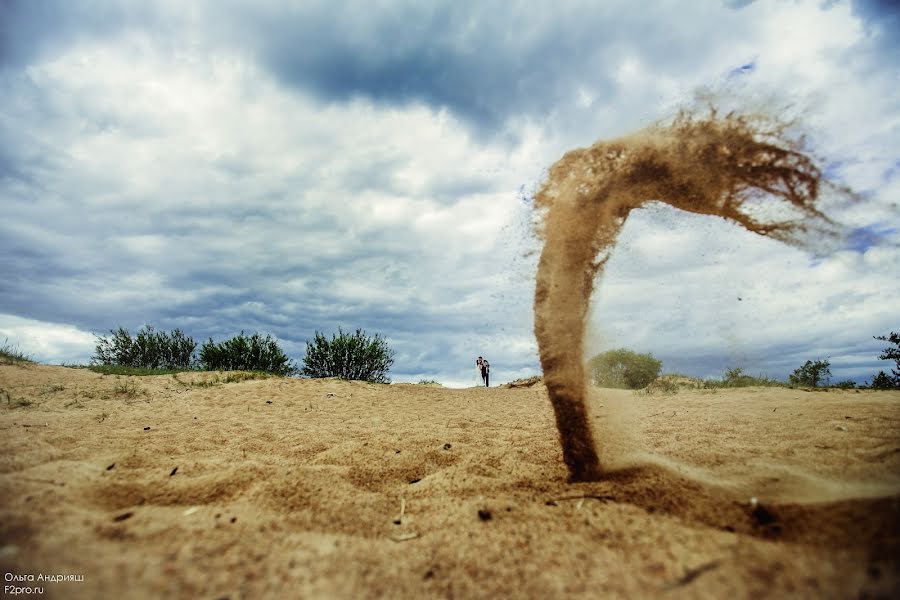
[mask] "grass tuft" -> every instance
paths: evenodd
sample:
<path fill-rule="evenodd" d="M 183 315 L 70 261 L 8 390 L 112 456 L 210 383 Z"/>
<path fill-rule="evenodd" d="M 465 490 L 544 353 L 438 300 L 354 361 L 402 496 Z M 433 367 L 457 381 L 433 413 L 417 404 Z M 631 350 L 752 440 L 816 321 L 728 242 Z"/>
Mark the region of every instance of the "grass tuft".
<path fill-rule="evenodd" d="M 751 387 L 787 387 L 786 383 L 762 374 L 755 376 L 748 375 L 744 373 L 742 367 L 728 368 L 721 379 L 707 379 L 702 381 L 701 388 L 706 389 L 732 388 Z"/>
<path fill-rule="evenodd" d="M 223 383 L 233 383 L 261 379 L 268 379 L 282 376 L 275 373 L 262 371 L 237 371 L 231 372 L 223 379 Z"/>
<path fill-rule="evenodd" d="M 34 362 L 32 358 L 24 353 L 16 346 L 8 344 L 8 337 L 1 348 L 0 346 L 0 365 L 4 364 L 9 365 L 33 364 Z"/>
<path fill-rule="evenodd" d="M 85 366 L 65 365 L 74 368 L 85 368 L 91 371 L 105 375 L 138 376 L 171 375 L 186 372 L 193 372 L 193 369 L 155 369 L 139 367 L 133 367 L 117 365 L 89 365 Z"/>
<path fill-rule="evenodd" d="M 134 398 L 141 394 L 146 394 L 147 392 L 138 387 L 135 381 L 131 380 L 127 380 L 123 381 L 117 381 L 114 386 L 113 392 L 117 395 L 122 395 L 130 398 Z"/>

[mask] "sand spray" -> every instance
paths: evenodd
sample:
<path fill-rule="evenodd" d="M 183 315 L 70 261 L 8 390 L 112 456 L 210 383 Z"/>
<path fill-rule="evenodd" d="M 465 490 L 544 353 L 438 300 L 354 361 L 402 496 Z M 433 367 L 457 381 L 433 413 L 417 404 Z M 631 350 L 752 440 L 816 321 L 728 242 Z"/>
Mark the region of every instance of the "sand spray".
<path fill-rule="evenodd" d="M 541 213 L 538 229 L 543 245 L 537 270 L 534 306 L 535 330 L 544 380 L 553 406 L 565 462 L 572 481 L 600 480 L 604 467 L 591 429 L 586 400 L 587 386 L 583 355 L 586 322 L 593 286 L 630 211 L 655 200 L 689 212 L 717 216 L 736 222 L 751 232 L 808 248 L 840 236 L 840 228 L 816 206 L 825 187 L 844 196 L 851 193 L 826 181 L 816 160 L 804 150 L 804 139 L 790 136 L 791 125 L 766 116 L 731 113 L 721 115 L 712 107 L 701 116 L 684 110 L 668 123 L 655 125 L 612 141 L 599 141 L 589 148 L 570 151 L 551 167 L 548 177 L 535 196 L 535 208 Z"/>

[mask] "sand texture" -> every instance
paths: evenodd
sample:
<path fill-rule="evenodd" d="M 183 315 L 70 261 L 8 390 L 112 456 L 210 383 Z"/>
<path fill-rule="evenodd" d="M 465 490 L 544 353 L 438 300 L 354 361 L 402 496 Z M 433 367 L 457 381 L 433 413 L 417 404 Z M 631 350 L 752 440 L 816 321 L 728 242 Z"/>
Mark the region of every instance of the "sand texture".
<path fill-rule="evenodd" d="M 272 379 L 225 382 L 226 374 L 194 373 L 177 376 L 118 377 L 59 367 L 7 365 L 0 374 L 0 571 L 16 575 L 76 574 L 84 581 L 3 583 L 44 587 L 44 598 L 508 598 L 609 597 L 721 598 L 796 597 L 817 598 L 898 597 L 900 580 L 900 392 L 814 392 L 777 388 L 682 391 L 674 395 L 592 389 L 588 405 L 606 477 L 592 483 L 569 483 L 545 387 L 461 389 L 321 380 Z"/>

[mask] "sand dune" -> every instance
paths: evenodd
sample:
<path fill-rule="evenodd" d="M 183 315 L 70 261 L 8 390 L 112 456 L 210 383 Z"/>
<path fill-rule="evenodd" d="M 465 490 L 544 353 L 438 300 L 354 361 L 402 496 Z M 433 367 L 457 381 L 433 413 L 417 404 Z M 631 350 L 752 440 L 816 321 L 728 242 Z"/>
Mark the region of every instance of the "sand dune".
<path fill-rule="evenodd" d="M 579 597 L 896 597 L 900 584 L 900 396 L 895 392 L 810 392 L 773 388 L 681 392 L 674 396 L 593 389 L 589 403 L 607 478 L 589 483 L 569 484 L 545 387 L 457 390 L 415 385 L 374 385 L 334 380 L 272 379 L 225 383 L 222 373 L 120 378 L 58 367 L 0 365 L 0 567 L 7 575 L 75 574 L 84 581 L 5 581 L 4 586 L 42 586 L 48 598 Z"/>

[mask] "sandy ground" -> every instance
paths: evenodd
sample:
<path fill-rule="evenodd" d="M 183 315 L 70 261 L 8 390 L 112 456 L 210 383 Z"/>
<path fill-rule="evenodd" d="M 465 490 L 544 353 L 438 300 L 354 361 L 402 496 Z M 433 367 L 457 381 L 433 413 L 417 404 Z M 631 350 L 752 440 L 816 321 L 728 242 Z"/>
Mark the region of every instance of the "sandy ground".
<path fill-rule="evenodd" d="M 183 598 L 658 597 L 739 598 L 760 597 L 869 598 L 899 596 L 900 569 L 900 392 L 818 392 L 756 388 L 652 395 L 596 389 L 591 408 L 609 478 L 597 483 L 568 484 L 545 388 L 456 390 L 414 385 L 373 385 L 357 382 L 275 379 L 224 383 L 224 374 L 116 378 L 58 366 L 0 366 L 0 565 L 8 586 L 42 586 L 44 598 Z M 79 581 L 38 581 L 39 576 L 78 575 Z"/>

